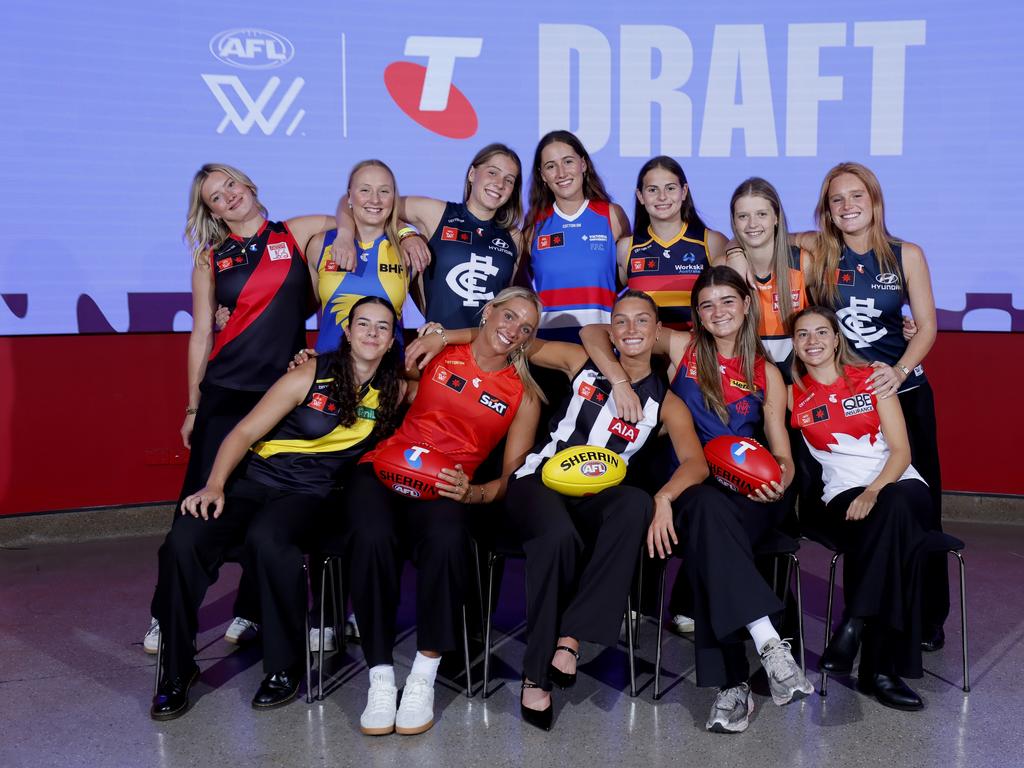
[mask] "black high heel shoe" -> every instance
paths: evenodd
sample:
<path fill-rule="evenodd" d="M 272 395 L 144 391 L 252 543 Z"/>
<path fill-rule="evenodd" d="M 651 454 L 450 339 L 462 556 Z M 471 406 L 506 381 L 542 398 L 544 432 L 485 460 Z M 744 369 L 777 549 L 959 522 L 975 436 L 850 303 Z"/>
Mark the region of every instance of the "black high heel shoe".
<path fill-rule="evenodd" d="M 567 673 L 560 670 L 553 665 L 549 665 L 549 677 L 552 682 L 561 689 L 565 690 L 572 687 L 576 683 L 577 675 L 575 672 L 571 673 Z M 556 652 L 560 650 L 571 654 L 576 660 L 578 665 L 580 656 L 578 650 L 565 645 L 557 645 Z"/>
<path fill-rule="evenodd" d="M 850 618 L 844 621 L 833 636 L 822 656 L 819 665 L 821 670 L 833 674 L 849 674 L 852 670 L 853 663 L 861 643 L 861 637 L 864 626 L 864 619 Z"/>
<path fill-rule="evenodd" d="M 539 685 L 535 683 L 529 682 L 524 678 L 522 682 L 520 708 L 522 720 L 527 723 L 544 731 L 550 731 L 553 720 L 553 704 L 544 710 L 537 710 L 526 707 L 522 699 L 522 691 L 528 688 L 539 689 Z"/>

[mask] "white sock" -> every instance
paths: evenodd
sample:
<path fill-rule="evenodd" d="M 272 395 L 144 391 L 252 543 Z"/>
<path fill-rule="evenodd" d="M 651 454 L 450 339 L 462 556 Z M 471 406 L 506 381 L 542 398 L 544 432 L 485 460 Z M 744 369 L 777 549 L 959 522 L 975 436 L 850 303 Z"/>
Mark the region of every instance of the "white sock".
<path fill-rule="evenodd" d="M 781 639 L 774 627 L 767 616 L 758 619 L 746 625 L 746 626 L 752 637 L 759 654 L 761 653 L 767 643 L 773 639 L 777 641 Z"/>
<path fill-rule="evenodd" d="M 431 686 L 433 686 L 441 659 L 441 657 L 434 658 L 428 657 L 417 651 L 409 674 L 415 674 L 423 677 L 427 679 Z"/>
<path fill-rule="evenodd" d="M 377 665 L 369 669 L 369 676 L 372 685 L 375 676 L 383 677 L 390 686 L 395 687 L 395 678 L 393 665 L 381 664 L 383 665 Z"/>

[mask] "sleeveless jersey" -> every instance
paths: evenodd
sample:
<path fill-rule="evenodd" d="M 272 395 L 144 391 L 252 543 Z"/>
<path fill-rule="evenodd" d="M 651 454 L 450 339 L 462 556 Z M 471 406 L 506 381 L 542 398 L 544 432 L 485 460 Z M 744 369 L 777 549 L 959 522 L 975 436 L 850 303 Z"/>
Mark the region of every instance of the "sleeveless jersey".
<path fill-rule="evenodd" d="M 610 203 L 600 201 L 585 201 L 582 207 L 571 216 L 563 213 L 555 206 L 549 207 L 538 219 L 532 240 L 531 259 L 535 288 L 544 306 L 538 335 L 543 339 L 579 342 L 579 327 L 594 323 L 608 323 L 616 297 L 616 252 L 610 217 Z"/>
<path fill-rule="evenodd" d="M 523 465 L 515 474 L 517 478 L 529 475 L 542 468 L 549 458 L 566 447 L 585 445 L 603 447 L 616 452 L 628 464 L 630 460 L 659 429 L 661 408 L 667 392 L 665 380 L 659 373 L 653 372 L 643 379 L 631 385 L 643 407 L 644 417 L 636 424 L 626 422 L 617 417 L 614 402 L 611 396 L 612 385 L 589 358 L 572 381 L 572 394 L 566 398 L 552 418 L 549 426 L 550 434 L 538 443 Z"/>
<path fill-rule="evenodd" d="M 324 497 L 334 488 L 339 487 L 344 473 L 369 446 L 369 438 L 374 428 L 380 393 L 370 385 L 363 388 L 357 407 L 357 419 L 351 427 L 339 425 L 338 404 L 331 396 L 333 377 L 328 376 L 329 356 L 317 357 L 314 381 L 302 403 L 294 409 L 262 440 L 252 447 L 252 456 L 246 470 L 247 477 L 272 487 Z"/>
<path fill-rule="evenodd" d="M 685 221 L 680 231 L 670 242 L 663 241 L 649 228 L 642 238 L 635 235 L 632 239 L 627 266 L 628 288 L 647 292 L 659 306 L 659 319 L 668 326 L 688 331 L 692 327 L 691 314 L 691 292 L 696 279 L 709 264 L 707 245 L 707 230 L 698 224 L 691 228 Z"/>
<path fill-rule="evenodd" d="M 342 334 L 342 324 L 347 318 L 352 305 L 368 294 L 389 300 L 401 319 L 402 308 L 407 294 L 406 272 L 400 252 L 390 244 L 385 234 L 370 243 L 356 242 L 357 260 L 353 271 L 342 271 L 333 257 L 333 247 L 338 231 L 333 229 L 325 233 L 324 244 L 318 259 L 318 289 L 322 306 L 316 349 L 319 353 L 337 350 Z"/>
<path fill-rule="evenodd" d="M 878 476 L 891 452 L 881 431 L 880 419 L 875 408 L 875 396 L 869 391 L 867 381 L 873 371 L 869 366 L 847 366 L 844 371 L 849 381 L 840 376 L 831 385 L 823 385 L 807 375 L 802 381 L 807 390 L 801 391 L 795 386 L 793 392 L 794 404 L 791 422 L 793 427 L 800 429 L 812 455 L 821 464 L 824 486 L 823 500 L 827 503 L 838 494 L 851 488 L 869 485 Z M 923 479 L 912 464 L 899 479 Z"/>
<path fill-rule="evenodd" d="M 214 338 L 214 344 L 207 365 L 204 381 L 224 388 L 249 391 L 265 391 L 284 373 L 292 356 L 305 345 L 305 320 L 313 311 L 313 296 L 305 258 L 286 223 L 264 221 L 254 238 L 246 239 L 233 234 L 218 248 L 209 252 L 216 302 L 232 311 L 227 324 Z"/>
<path fill-rule="evenodd" d="M 836 276 L 840 302 L 835 308 L 842 329 L 854 352 L 870 362 L 879 361 L 892 365 L 900 359 L 908 344 L 902 334 L 902 307 L 906 299 L 902 261 L 902 244 L 891 243 L 897 263 L 897 272 L 883 274 L 873 250 L 859 255 L 844 245 Z M 925 381 L 923 366 L 917 365 L 900 388 L 901 392 L 917 387 Z"/>
<path fill-rule="evenodd" d="M 492 221 L 483 221 L 472 215 L 464 203 L 448 202 L 437 228 L 428 242 L 432 258 L 422 277 L 425 297 L 426 321 L 438 322 L 447 328 L 465 328 L 478 326 L 480 309 L 512 281 L 517 258 L 517 249 L 508 230 L 499 227 Z"/>
<path fill-rule="evenodd" d="M 766 385 L 765 362 L 763 358 L 756 360 L 754 371 L 755 382 L 746 383 L 741 366 L 741 359 L 718 356 L 724 398 L 729 416 L 729 422 L 724 424 L 717 414 L 705 405 L 703 394 L 697 379 L 696 350 L 691 346 L 684 354 L 671 385 L 672 391 L 683 400 L 691 412 L 697 435 L 703 446 L 714 438 L 723 435 L 762 438 L 763 406 Z"/>
<path fill-rule="evenodd" d="M 394 442 L 407 442 L 429 446 L 461 464 L 470 477 L 507 433 L 523 397 L 523 384 L 511 365 L 496 371 L 484 372 L 477 366 L 470 345 L 456 345 L 448 347 L 435 357 L 423 371 L 417 395 L 397 432 L 364 457 L 362 462 L 370 462 L 378 450 Z"/>
<path fill-rule="evenodd" d="M 758 333 L 772 361 L 777 364 L 786 382 L 790 384 L 790 365 L 792 361 L 793 345 L 791 336 L 787 331 L 780 312 L 779 296 L 776 286 L 776 277 L 773 272 L 769 277 L 763 279 L 755 276 L 759 306 L 759 322 Z M 802 250 L 797 246 L 790 246 L 789 290 L 791 306 L 794 314 L 807 307 L 805 280 L 802 270 Z"/>

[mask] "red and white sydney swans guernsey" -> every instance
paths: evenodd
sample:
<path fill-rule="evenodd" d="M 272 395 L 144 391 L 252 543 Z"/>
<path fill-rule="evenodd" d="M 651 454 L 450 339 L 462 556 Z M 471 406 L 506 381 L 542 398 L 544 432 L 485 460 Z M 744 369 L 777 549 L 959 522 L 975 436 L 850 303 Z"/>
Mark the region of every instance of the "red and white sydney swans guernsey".
<path fill-rule="evenodd" d="M 523 397 L 523 385 L 512 365 L 496 371 L 484 372 L 477 365 L 469 345 L 454 345 L 444 349 L 424 369 L 415 400 L 396 433 L 365 455 L 360 463 L 372 462 L 374 457 L 383 446 L 400 441 L 435 449 L 462 466 L 467 475 L 472 477 L 475 471 L 508 432 Z"/>
<path fill-rule="evenodd" d="M 841 376 L 830 385 L 824 385 L 807 376 L 803 378 L 804 392 L 794 385 L 794 403 L 791 425 L 800 429 L 812 455 L 823 467 L 824 494 L 822 499 L 827 503 L 838 494 L 851 488 L 869 485 L 879 474 L 891 452 L 881 431 L 880 419 L 875 408 L 875 396 L 868 391 L 867 380 L 874 371 L 868 367 L 846 366 L 846 380 Z M 911 464 L 899 479 L 924 479 Z"/>

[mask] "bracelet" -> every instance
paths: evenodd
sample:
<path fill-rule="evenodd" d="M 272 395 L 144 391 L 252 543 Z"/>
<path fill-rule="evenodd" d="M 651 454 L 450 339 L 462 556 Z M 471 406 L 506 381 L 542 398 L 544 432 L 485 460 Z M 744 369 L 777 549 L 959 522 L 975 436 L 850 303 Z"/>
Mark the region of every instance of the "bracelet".
<path fill-rule="evenodd" d="M 432 331 L 432 332 L 441 336 L 442 342 L 446 347 L 449 343 L 443 326 L 439 326 Z"/>
<path fill-rule="evenodd" d="M 738 252 L 744 254 L 745 254 L 744 249 L 740 246 L 734 246 L 731 248 L 727 249 L 726 254 L 730 254 Z"/>
<path fill-rule="evenodd" d="M 625 383 L 629 383 L 631 379 L 625 378 L 612 382 L 612 386 L 615 386 L 619 384 Z"/>
<path fill-rule="evenodd" d="M 195 407 L 186 407 L 185 410 L 185 414 L 188 415 L 193 415 L 197 414 L 199 408 Z"/>
<path fill-rule="evenodd" d="M 894 367 L 900 371 L 904 374 L 904 382 L 910 376 L 911 372 L 909 368 L 904 365 L 900 363 L 896 363 Z"/>
<path fill-rule="evenodd" d="M 410 226 L 406 226 L 398 230 L 399 244 L 407 238 L 413 236 L 419 236 L 420 234 L 416 229 Z"/>

